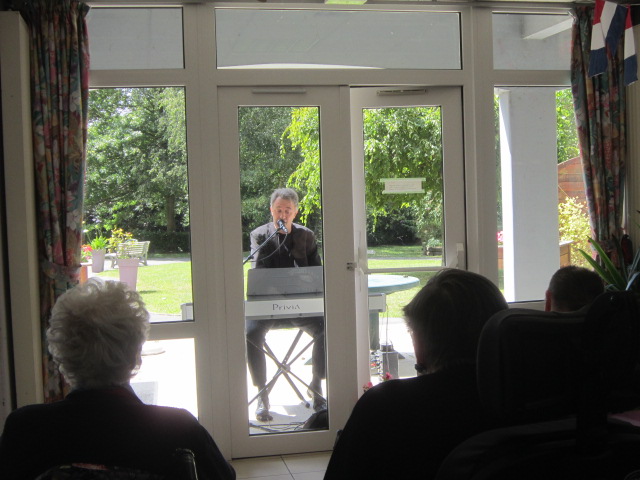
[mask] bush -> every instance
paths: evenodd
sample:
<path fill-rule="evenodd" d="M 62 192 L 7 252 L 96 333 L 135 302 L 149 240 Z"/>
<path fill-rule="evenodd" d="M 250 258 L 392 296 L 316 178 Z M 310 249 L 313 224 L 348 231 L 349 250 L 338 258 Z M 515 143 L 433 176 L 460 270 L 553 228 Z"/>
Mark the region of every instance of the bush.
<path fill-rule="evenodd" d="M 190 234 L 188 231 L 182 232 L 148 231 L 137 230 L 133 232 L 136 239 L 140 241 L 150 241 L 149 248 L 149 253 L 186 253 L 190 252 Z"/>
<path fill-rule="evenodd" d="M 559 222 L 559 231 L 561 241 L 573 241 L 571 248 L 572 253 L 571 260 L 571 264 L 579 266 L 588 267 L 587 261 L 583 256 L 578 253 L 578 248 L 589 252 L 589 245 L 588 240 L 591 235 L 590 223 L 585 204 L 578 202 L 576 197 L 567 197 L 565 201 L 558 206 Z"/>
<path fill-rule="evenodd" d="M 414 245 L 419 244 L 419 239 L 416 234 L 416 230 L 415 221 L 412 217 L 411 213 L 404 210 L 392 212 L 388 215 L 379 215 L 375 224 L 373 218 L 370 214 L 367 219 L 367 243 L 370 246 L 383 245 Z"/>

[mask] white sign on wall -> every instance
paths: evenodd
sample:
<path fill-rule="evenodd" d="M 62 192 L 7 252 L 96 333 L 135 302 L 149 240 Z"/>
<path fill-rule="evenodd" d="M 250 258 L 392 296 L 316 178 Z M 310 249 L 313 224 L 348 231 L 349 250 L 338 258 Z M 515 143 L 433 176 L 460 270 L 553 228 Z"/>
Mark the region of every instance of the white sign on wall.
<path fill-rule="evenodd" d="M 395 179 L 388 178 L 379 180 L 385 184 L 383 194 L 417 193 L 423 193 L 425 192 L 422 186 L 422 182 L 426 180 L 425 178 L 393 178 Z"/>

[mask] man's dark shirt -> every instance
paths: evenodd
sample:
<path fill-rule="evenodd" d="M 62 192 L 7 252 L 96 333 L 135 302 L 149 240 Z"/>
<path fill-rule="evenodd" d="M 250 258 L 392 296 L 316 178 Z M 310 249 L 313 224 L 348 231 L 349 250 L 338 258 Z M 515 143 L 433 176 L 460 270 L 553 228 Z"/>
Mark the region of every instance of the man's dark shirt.
<path fill-rule="evenodd" d="M 286 235 L 279 233 L 272 238 L 256 255 L 253 263 L 255 268 L 282 268 L 316 266 L 321 266 L 321 262 L 314 234 L 310 229 L 298 224 L 292 224 L 291 232 Z M 251 251 L 257 249 L 276 229 L 272 222 L 257 228 L 251 232 Z"/>

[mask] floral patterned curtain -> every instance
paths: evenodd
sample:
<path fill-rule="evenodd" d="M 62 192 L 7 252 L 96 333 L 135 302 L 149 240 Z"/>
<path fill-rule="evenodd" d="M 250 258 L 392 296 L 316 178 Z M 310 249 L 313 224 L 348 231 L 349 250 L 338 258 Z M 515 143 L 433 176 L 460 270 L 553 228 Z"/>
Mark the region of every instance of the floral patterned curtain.
<path fill-rule="evenodd" d="M 23 12 L 29 28 L 31 77 L 33 145 L 36 177 L 36 199 L 40 272 L 41 322 L 45 402 L 59 400 L 64 394 L 64 383 L 48 352 L 44 335 L 47 327 L 52 306 L 60 295 L 79 281 L 82 229 L 83 193 L 87 131 L 89 51 L 85 17 L 88 11 L 88 6 L 75 0 L 32 0 L 26 3 Z"/>
<path fill-rule="evenodd" d="M 594 10 L 593 6 L 576 7 L 572 43 L 571 76 L 577 127 L 585 181 L 587 200 L 594 237 L 614 259 L 617 255 L 613 242 L 614 236 L 620 240 L 622 234 L 624 182 L 626 170 L 626 93 L 624 84 L 623 57 L 623 48 L 619 48 L 615 57 L 609 57 L 608 68 L 606 72 L 592 78 L 588 77 L 592 22 Z"/>

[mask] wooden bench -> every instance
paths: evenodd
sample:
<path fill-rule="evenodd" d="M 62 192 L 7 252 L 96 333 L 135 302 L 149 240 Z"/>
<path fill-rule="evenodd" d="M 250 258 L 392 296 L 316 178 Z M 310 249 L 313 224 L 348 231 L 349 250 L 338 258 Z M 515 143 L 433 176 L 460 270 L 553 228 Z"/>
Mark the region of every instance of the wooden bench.
<path fill-rule="evenodd" d="M 108 254 L 108 258 L 111 258 L 111 267 L 112 269 L 117 263 L 118 258 L 137 258 L 139 262 L 146 266 L 150 241 L 144 241 L 131 240 L 119 244 L 116 248 L 115 254 Z"/>

